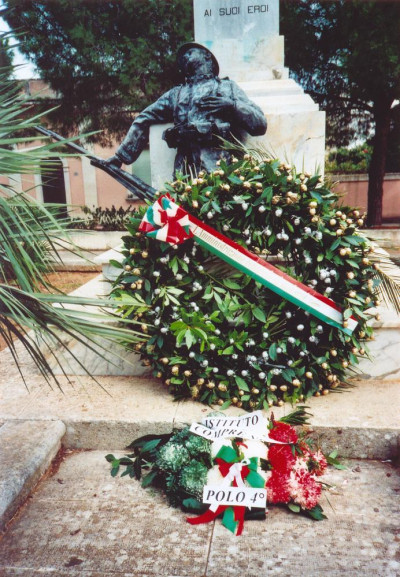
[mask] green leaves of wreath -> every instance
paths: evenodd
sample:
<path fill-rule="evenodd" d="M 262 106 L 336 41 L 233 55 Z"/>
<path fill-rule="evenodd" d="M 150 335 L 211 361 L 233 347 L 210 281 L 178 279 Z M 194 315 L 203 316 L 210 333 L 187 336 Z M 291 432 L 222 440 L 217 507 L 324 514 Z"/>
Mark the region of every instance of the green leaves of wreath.
<path fill-rule="evenodd" d="M 323 395 L 346 386 L 346 375 L 368 351 L 365 343 L 373 334 L 366 321 L 376 314 L 378 278 L 369 241 L 358 231 L 364 222 L 358 210 L 339 206 L 338 196 L 327 187 L 320 176 L 297 172 L 292 167 L 258 153 L 236 158 L 228 165 L 222 162 L 212 174 L 201 173 L 195 178 L 181 177 L 165 188 L 188 212 L 257 254 L 262 255 L 291 276 L 334 300 L 344 311 L 344 324 L 351 314 L 357 319 L 358 325 L 351 337 L 327 325 L 268 290 L 244 274 L 224 263 L 191 240 L 175 247 L 146 237 L 137 230 L 146 207 L 140 209 L 128 226 L 129 235 L 124 238 L 122 272 L 112 292 L 120 306 L 119 312 L 126 318 L 142 322 L 143 341 L 135 346 L 145 361 L 178 399 L 189 397 L 207 404 L 234 405 L 250 410 L 281 404 L 285 401 L 299 402 L 312 395 Z M 140 296 L 146 305 L 139 311 L 129 306 L 132 295 Z"/>

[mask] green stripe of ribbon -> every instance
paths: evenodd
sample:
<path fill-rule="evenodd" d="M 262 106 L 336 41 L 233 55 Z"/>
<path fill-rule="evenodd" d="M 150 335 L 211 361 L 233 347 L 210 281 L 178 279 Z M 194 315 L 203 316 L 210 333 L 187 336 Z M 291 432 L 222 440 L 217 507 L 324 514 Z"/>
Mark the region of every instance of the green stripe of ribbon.
<path fill-rule="evenodd" d="M 218 453 L 215 458 L 219 458 L 223 460 L 228 463 L 232 463 L 237 462 L 240 460 L 236 452 L 232 447 L 227 445 L 223 445 L 218 452 Z"/>
<path fill-rule="evenodd" d="M 235 534 L 237 527 L 238 523 L 235 519 L 234 509 L 232 507 L 228 507 L 224 512 L 222 520 L 222 524 L 229 530 L 233 533 Z"/>

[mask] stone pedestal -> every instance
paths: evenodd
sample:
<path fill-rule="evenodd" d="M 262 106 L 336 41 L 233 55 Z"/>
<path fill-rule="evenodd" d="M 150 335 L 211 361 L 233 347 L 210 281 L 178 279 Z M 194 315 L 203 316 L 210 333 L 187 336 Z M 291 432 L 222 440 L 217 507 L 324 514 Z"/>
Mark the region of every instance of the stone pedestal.
<path fill-rule="evenodd" d="M 249 137 L 245 144 L 263 148 L 270 154 L 296 167 L 300 171 L 317 172 L 322 175 L 324 168 L 325 146 L 325 113 L 319 110 L 318 106 L 293 79 L 283 78 L 260 82 L 252 81 L 239 83 L 248 96 L 262 108 L 266 115 L 268 126 L 267 133 L 262 137 L 253 138 Z"/>
<path fill-rule="evenodd" d="M 237 82 L 250 98 L 261 107 L 267 117 L 268 127 L 266 136 L 246 139 L 245 145 L 261 147 L 274 156 L 296 166 L 298 170 L 323 173 L 325 150 L 325 115 L 313 101 L 294 80 L 289 78 L 289 71 L 284 65 L 284 38 L 279 35 L 279 0 L 262 0 L 257 3 L 253 0 L 194 0 L 195 40 L 210 49 L 216 57 L 220 66 L 220 77 L 228 77 Z M 168 148 L 160 138 L 165 126 L 153 126 L 150 135 L 150 148 L 153 186 L 159 187 L 172 176 L 175 151 Z"/>

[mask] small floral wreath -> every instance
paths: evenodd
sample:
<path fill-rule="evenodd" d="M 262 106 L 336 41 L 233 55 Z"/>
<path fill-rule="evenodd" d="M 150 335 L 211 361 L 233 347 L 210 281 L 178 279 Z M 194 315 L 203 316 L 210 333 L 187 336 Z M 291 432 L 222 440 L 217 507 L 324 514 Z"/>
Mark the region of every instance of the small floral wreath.
<path fill-rule="evenodd" d="M 212 441 L 194 434 L 189 427 L 166 434 L 151 434 L 137 439 L 128 447 L 132 452 L 119 459 L 110 453 L 105 457 L 111 466 L 111 475 L 115 477 L 125 468 L 121 475 L 141 480 L 143 488 L 152 486 L 162 490 L 171 505 L 187 512 L 201 514 L 197 518 L 190 517 L 186 520 L 192 524 L 206 523 L 223 514 L 222 523 L 234 533 L 240 534 L 244 519 L 265 519 L 265 507 L 257 506 L 242 512 L 240 517 L 238 509 L 214 508 L 214 515 L 204 499 L 204 487 L 219 488 L 226 492 L 233 486 L 239 487 L 233 476 L 229 477 L 233 466 L 239 464 L 236 475 L 240 474 L 243 479 L 242 486 L 256 487 L 266 490 L 266 501 L 268 505 L 286 505 L 293 513 L 301 513 L 318 521 L 326 518 L 319 503 L 322 491 L 327 486 L 320 480 L 329 464 L 339 469 L 345 468 L 338 460 L 336 451 L 326 456 L 313 443 L 306 430 L 301 428 L 295 429 L 292 423 L 307 423 L 307 414 L 302 406 L 278 422 L 271 416 L 268 420 L 268 442 L 238 438 L 222 438 Z M 242 516 L 242 522 L 238 524 L 234 520 L 235 513 L 238 519 Z M 222 422 L 225 418 L 221 413 L 219 418 Z"/>
<path fill-rule="evenodd" d="M 346 374 L 368 350 L 364 342 L 371 338 L 372 330 L 367 324 L 377 303 L 376 271 L 369 257 L 371 244 L 358 230 L 364 223 L 358 210 L 340 207 L 338 195 L 331 191 L 320 176 L 297 172 L 294 168 L 275 159 L 246 154 L 242 159 L 232 158 L 231 165 L 223 162 L 210 174 L 202 172 L 195 178 L 181 177 L 166 187 L 166 191 L 188 212 L 258 255 L 263 255 L 292 277 L 334 300 L 344 311 L 344 327 L 352 314 L 359 323 L 351 336 L 326 324 L 262 286 L 243 273 L 226 264 L 190 239 L 178 246 L 156 241 L 137 230 L 147 207 L 140 207 L 127 226 L 130 235 L 124 237 L 123 263 L 113 263 L 123 269 L 111 294 L 119 301 L 121 314 L 141 324 L 143 340 L 135 346 L 145 362 L 178 399 L 189 397 L 210 405 L 217 404 L 225 408 L 231 404 L 250 410 L 303 401 L 310 396 L 325 395 L 346 385 Z"/>

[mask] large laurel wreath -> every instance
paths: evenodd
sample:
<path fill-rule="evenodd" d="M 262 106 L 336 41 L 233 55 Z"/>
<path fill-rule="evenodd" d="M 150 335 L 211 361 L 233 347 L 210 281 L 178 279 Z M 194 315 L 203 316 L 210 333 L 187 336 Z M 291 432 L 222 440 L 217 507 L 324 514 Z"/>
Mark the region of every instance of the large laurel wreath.
<path fill-rule="evenodd" d="M 199 246 L 191 239 L 176 247 L 147 237 L 137 229 L 147 207 L 141 207 L 128 226 L 129 236 L 124 237 L 123 270 L 113 290 L 113 297 L 119 301 L 121 313 L 126 317 L 142 321 L 143 341 L 136 346 L 145 361 L 178 399 L 189 397 L 207 404 L 234 405 L 249 410 L 268 407 L 288 401 L 293 403 L 346 386 L 346 375 L 368 351 L 365 343 L 373 333 L 367 322 L 375 312 L 378 283 L 370 242 L 358 231 L 363 222 L 358 210 L 339 206 L 339 197 L 326 187 L 322 177 L 298 172 L 289 165 L 252 153 L 228 165 L 222 162 L 212 174 L 200 173 L 197 178 L 181 177 L 166 187 L 170 195 L 187 211 L 253 252 L 266 258 L 293 277 L 334 300 L 344 310 L 344 323 L 353 314 L 359 323 L 352 336 L 328 325 L 270 291 Z"/>

